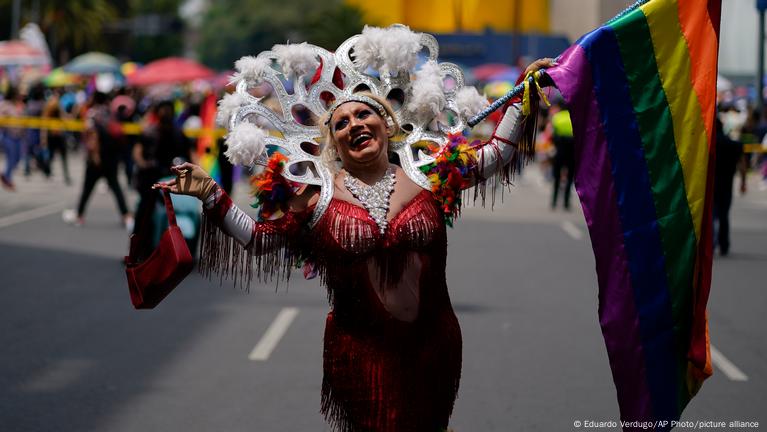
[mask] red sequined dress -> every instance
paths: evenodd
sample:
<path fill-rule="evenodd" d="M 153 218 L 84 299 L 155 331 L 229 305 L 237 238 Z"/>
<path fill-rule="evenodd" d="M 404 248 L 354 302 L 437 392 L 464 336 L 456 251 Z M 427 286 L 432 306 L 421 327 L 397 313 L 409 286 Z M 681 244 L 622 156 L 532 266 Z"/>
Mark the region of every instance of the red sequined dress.
<path fill-rule="evenodd" d="M 246 284 L 252 276 L 247 272 L 254 268 L 259 279 L 286 278 L 296 263 L 308 257 L 327 288 L 332 310 L 327 315 L 324 342 L 324 370 L 321 412 L 337 431 L 434 432 L 446 430 L 458 389 L 461 369 L 462 347 L 461 331 L 449 298 L 446 281 L 446 260 L 447 250 L 445 206 L 436 190 L 423 190 L 394 215 L 383 234 L 366 209 L 352 203 L 334 198 L 313 229 L 306 226 L 312 209 L 300 213 L 290 212 L 278 219 L 256 222 L 235 206 L 225 194 L 218 192 L 206 202 L 201 271 L 230 273 Z M 485 149 L 486 160 L 479 163 L 493 162 L 499 167 L 508 162 L 511 151 L 502 143 L 493 140 Z"/>
<path fill-rule="evenodd" d="M 335 198 L 311 232 L 304 227 L 309 213 L 289 213 L 280 219 L 252 224 L 252 238 L 245 249 L 264 262 L 258 268 L 280 268 L 280 272 L 287 271 L 283 253 L 298 249 L 308 252 L 326 285 L 331 304 L 326 323 L 324 342 L 324 373 L 322 391 L 322 413 L 340 431 L 438 431 L 446 429 L 458 388 L 461 366 L 461 332 L 448 295 L 445 274 L 447 245 L 445 224 L 440 210 L 430 191 L 424 190 L 403 207 L 391 220 L 383 235 L 365 208 Z M 223 229 L 239 216 L 230 199 L 222 194 L 213 208 L 206 211 L 207 218 Z M 392 305 L 393 315 L 387 308 L 387 294 L 393 291 L 412 293 L 395 297 L 407 299 L 404 305 Z M 217 250 L 234 248 L 222 237 L 208 230 L 205 241 L 218 243 Z"/>

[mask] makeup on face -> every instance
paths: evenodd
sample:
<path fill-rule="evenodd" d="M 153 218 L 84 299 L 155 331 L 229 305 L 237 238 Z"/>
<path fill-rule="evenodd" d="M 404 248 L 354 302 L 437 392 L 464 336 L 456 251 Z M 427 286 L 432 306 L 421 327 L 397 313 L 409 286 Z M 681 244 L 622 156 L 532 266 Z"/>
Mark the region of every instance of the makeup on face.
<path fill-rule="evenodd" d="M 346 146 L 351 150 L 359 150 L 368 146 L 373 143 L 373 140 L 383 140 L 387 136 L 386 123 L 384 119 L 376 113 L 374 109 L 363 103 L 357 102 L 349 102 L 341 106 L 335 111 L 330 123 L 334 137 L 338 143 Z"/>

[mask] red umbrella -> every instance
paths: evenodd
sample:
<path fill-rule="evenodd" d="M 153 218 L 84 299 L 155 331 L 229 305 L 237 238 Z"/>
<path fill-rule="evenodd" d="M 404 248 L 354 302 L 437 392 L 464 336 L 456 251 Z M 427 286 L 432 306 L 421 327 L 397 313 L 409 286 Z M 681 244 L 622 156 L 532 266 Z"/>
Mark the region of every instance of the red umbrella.
<path fill-rule="evenodd" d="M 492 77 L 503 73 L 511 73 L 514 69 L 513 67 L 507 64 L 497 63 L 488 63 L 472 68 L 472 72 L 477 80 L 483 81 L 487 81 L 492 79 Z"/>
<path fill-rule="evenodd" d="M 49 65 L 50 61 L 45 53 L 38 49 L 33 47 L 22 41 L 18 40 L 0 42 L 0 66 L 42 66 Z"/>
<path fill-rule="evenodd" d="M 231 91 L 233 91 L 234 87 L 229 85 L 235 72 L 230 70 L 219 73 L 215 76 L 209 80 L 210 84 L 212 85 L 214 89 L 218 90 L 223 89 L 227 89 L 231 87 Z"/>
<path fill-rule="evenodd" d="M 215 72 L 201 64 L 189 59 L 174 57 L 170 57 L 149 63 L 135 72 L 134 74 L 128 77 L 128 85 L 142 86 L 165 83 L 187 82 L 199 79 L 208 79 L 214 76 Z"/>

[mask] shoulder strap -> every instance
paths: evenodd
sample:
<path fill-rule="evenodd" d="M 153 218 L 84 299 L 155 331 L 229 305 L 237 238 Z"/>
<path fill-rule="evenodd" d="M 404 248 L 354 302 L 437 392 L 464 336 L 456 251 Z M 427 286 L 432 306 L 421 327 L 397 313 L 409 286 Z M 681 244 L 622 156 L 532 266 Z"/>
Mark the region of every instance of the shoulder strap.
<path fill-rule="evenodd" d="M 174 208 L 172 203 L 171 196 L 170 192 L 164 190 L 163 194 L 166 210 L 169 226 L 176 226 L 176 221 Z"/>

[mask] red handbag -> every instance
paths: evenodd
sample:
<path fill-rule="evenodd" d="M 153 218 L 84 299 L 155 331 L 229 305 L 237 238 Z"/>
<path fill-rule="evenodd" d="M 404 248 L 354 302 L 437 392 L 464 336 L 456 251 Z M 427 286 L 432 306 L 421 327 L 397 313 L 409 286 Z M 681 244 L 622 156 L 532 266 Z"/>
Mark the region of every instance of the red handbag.
<path fill-rule="evenodd" d="M 193 260 L 185 239 L 180 229 L 177 225 L 173 205 L 168 191 L 163 194 L 169 225 L 162 235 L 157 247 L 145 261 L 138 263 L 136 254 L 138 242 L 137 234 L 131 234 L 129 256 L 125 256 L 126 273 L 132 304 L 137 309 L 152 309 L 164 299 L 193 269 Z"/>

